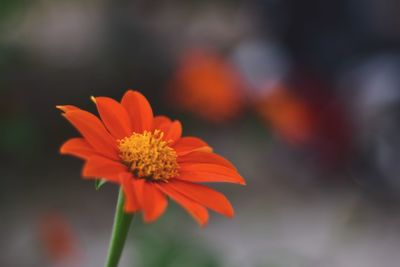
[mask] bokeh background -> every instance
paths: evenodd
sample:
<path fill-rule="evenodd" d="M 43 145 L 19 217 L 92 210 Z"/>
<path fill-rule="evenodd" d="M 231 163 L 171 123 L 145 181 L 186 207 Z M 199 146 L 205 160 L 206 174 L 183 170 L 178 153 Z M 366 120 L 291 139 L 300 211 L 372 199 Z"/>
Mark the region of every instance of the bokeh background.
<path fill-rule="evenodd" d="M 161 220 L 145 226 L 136 215 L 120 267 L 312 267 L 398 267 L 400 260 L 400 163 L 400 2 L 396 0 L 344 0 L 328 1 L 306 0 L 192 1 L 175 0 L 141 1 L 81 0 L 62 1 L 0 0 L 0 266 L 32 266 L 95 267 L 102 266 L 106 256 L 117 192 L 115 185 L 105 185 L 97 192 L 92 182 L 80 179 L 81 161 L 58 155 L 58 149 L 64 140 L 77 134 L 54 107 L 58 104 L 74 104 L 95 112 L 89 97 L 106 95 L 119 99 L 127 88 L 140 90 L 152 103 L 156 114 L 167 114 L 184 122 L 184 134 L 200 136 L 235 164 L 247 180 L 248 186 L 220 185 L 216 187 L 228 195 L 237 211 L 233 220 L 213 215 L 207 228 L 201 230 L 188 215 L 173 203 Z"/>

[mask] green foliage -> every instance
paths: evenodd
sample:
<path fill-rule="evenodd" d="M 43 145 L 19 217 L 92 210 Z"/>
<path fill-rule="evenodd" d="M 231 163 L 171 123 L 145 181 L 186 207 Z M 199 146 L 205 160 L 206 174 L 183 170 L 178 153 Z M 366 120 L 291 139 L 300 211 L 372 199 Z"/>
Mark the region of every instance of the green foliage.
<path fill-rule="evenodd" d="M 1 0 L 0 3 L 0 23 L 1 23 L 15 14 L 19 12 L 29 4 L 30 4 L 35 1 L 21 0 Z"/>
<path fill-rule="evenodd" d="M 0 150 L 13 157 L 18 158 L 31 159 L 37 156 L 39 152 L 40 146 L 41 133 L 37 126 L 32 119 L 22 116 L 10 116 L 8 117 L 0 118 Z"/>

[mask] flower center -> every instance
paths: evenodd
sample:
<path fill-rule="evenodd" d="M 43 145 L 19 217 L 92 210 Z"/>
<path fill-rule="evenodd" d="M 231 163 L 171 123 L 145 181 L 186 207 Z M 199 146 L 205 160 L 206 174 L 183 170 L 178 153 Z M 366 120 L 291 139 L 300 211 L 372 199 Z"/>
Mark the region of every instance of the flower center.
<path fill-rule="evenodd" d="M 163 140 L 164 133 L 159 130 L 155 130 L 154 132 L 145 131 L 143 134 L 135 133 L 118 141 L 118 147 L 122 161 L 126 164 L 136 177 L 156 181 L 165 181 L 177 175 L 178 171 L 177 155 L 174 149 L 169 146 L 169 142 Z"/>

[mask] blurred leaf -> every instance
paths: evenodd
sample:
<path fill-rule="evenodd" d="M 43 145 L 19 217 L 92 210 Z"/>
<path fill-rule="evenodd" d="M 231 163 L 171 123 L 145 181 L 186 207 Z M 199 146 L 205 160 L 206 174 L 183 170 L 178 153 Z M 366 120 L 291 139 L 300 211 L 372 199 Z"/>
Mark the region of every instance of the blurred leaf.
<path fill-rule="evenodd" d="M 105 179 L 97 179 L 99 180 L 95 180 L 95 189 L 98 190 L 107 182 Z"/>
<path fill-rule="evenodd" d="M 31 1 L 23 0 L 1 0 L 0 3 L 0 22 L 2 22 L 12 16 L 16 13 L 27 7 L 28 3 L 29 5 Z"/>
<path fill-rule="evenodd" d="M 41 141 L 41 131 L 32 119 L 26 116 L 9 116 L 4 118 L 0 118 L 0 150 L 6 153 L 11 156 L 14 156 L 18 158 L 30 159 L 30 160 L 37 156 L 40 151 Z"/>

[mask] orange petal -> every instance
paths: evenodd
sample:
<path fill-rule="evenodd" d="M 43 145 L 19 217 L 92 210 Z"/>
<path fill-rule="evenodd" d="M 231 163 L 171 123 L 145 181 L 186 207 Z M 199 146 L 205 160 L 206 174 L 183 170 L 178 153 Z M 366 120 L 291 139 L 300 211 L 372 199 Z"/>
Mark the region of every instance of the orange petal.
<path fill-rule="evenodd" d="M 179 204 L 185 209 L 186 209 L 191 216 L 202 226 L 205 226 L 208 221 L 208 211 L 203 206 L 188 198 L 171 187 L 165 185 L 169 184 L 167 183 L 159 183 L 161 184 L 156 184 L 157 187 L 166 194 L 172 199 Z"/>
<path fill-rule="evenodd" d="M 143 208 L 144 199 L 143 195 L 144 187 L 145 180 L 143 179 L 133 179 L 131 182 L 134 190 L 140 207 Z"/>
<path fill-rule="evenodd" d="M 159 126 L 163 124 L 167 124 L 171 123 L 171 121 L 168 117 L 164 116 L 155 116 L 153 120 L 152 129 L 154 130 L 159 129 Z"/>
<path fill-rule="evenodd" d="M 236 171 L 231 169 L 224 166 L 212 164 L 205 164 L 201 163 L 197 164 L 189 163 L 181 163 L 180 166 L 179 175 L 177 179 L 194 182 L 222 182 L 235 183 L 245 185 L 244 179 Z"/>
<path fill-rule="evenodd" d="M 179 157 L 178 158 L 178 163 L 205 163 L 221 165 L 236 170 L 235 166 L 227 160 L 221 156 L 214 153 L 205 152 L 201 151 L 195 151 Z"/>
<path fill-rule="evenodd" d="M 147 222 L 151 222 L 159 218 L 164 212 L 166 208 L 168 203 L 166 198 L 164 194 L 156 187 L 154 183 L 145 182 L 143 188 L 143 203 L 144 221 Z"/>
<path fill-rule="evenodd" d="M 66 118 L 82 135 L 91 146 L 97 151 L 101 154 L 110 158 L 114 159 L 118 159 L 118 156 L 116 148 L 116 142 L 114 138 L 109 134 L 100 120 L 94 115 L 86 111 L 80 109 L 67 112 L 68 113 L 63 114 Z"/>
<path fill-rule="evenodd" d="M 183 163 L 179 164 L 181 172 L 182 171 L 192 171 L 207 172 L 219 174 L 228 175 L 238 175 L 237 171 L 232 169 L 225 166 L 215 164 L 203 163 Z"/>
<path fill-rule="evenodd" d="M 67 154 L 75 156 L 83 159 L 87 159 L 88 157 L 92 156 L 97 153 L 88 143 L 84 138 L 72 138 L 67 141 L 61 146 L 60 151 L 61 154 Z"/>
<path fill-rule="evenodd" d="M 162 131 L 164 134 L 164 139 L 165 141 L 165 136 L 168 131 L 169 133 L 169 130 L 171 126 L 172 122 L 165 122 L 163 123 L 159 125 L 158 125 L 157 129 Z"/>
<path fill-rule="evenodd" d="M 150 131 L 152 127 L 153 119 L 153 114 L 152 109 L 149 103 L 145 97 L 141 93 L 132 90 L 128 90 L 122 98 L 121 103 L 127 111 L 130 117 L 132 125 L 132 129 L 134 132 L 141 133 L 144 131 Z"/>
<path fill-rule="evenodd" d="M 171 187 L 185 196 L 214 211 L 228 217 L 233 217 L 234 213 L 233 207 L 226 197 L 222 194 L 206 186 L 193 183 L 176 180 L 174 180 L 163 186 L 166 187 Z"/>
<path fill-rule="evenodd" d="M 120 163 L 101 156 L 91 156 L 86 162 L 83 169 L 82 176 L 88 178 L 96 178 L 94 179 L 103 178 L 112 182 L 120 182 L 119 174 L 127 172 L 127 167 Z"/>
<path fill-rule="evenodd" d="M 56 108 L 62 110 L 64 112 L 66 112 L 76 110 L 81 110 L 77 107 L 72 105 L 57 105 Z"/>
<path fill-rule="evenodd" d="M 181 123 L 177 120 L 176 120 L 169 124 L 169 127 L 165 129 L 160 129 L 164 131 L 164 140 L 168 141 L 172 141 L 173 144 L 175 142 L 181 137 L 182 133 L 182 127 Z M 163 125 L 167 125 L 165 124 L 164 124 L 160 126 L 162 127 Z"/>
<path fill-rule="evenodd" d="M 94 101 L 95 101 L 99 114 L 102 120 L 106 127 L 113 136 L 117 139 L 121 139 L 132 134 L 132 130 L 131 123 L 130 119 L 126 110 L 120 103 L 111 98 L 105 97 L 96 97 Z"/>
<path fill-rule="evenodd" d="M 138 211 L 140 208 L 133 186 L 131 182 L 133 178 L 132 174 L 130 173 L 121 173 L 119 176 L 125 199 L 124 204 L 124 211 L 129 213 Z"/>
<path fill-rule="evenodd" d="M 180 156 L 181 156 L 194 151 L 197 151 L 212 152 L 211 146 L 210 148 L 207 143 L 200 139 L 195 137 L 182 137 L 173 144 L 172 146 L 176 151 L 179 157 Z"/>
<path fill-rule="evenodd" d="M 176 179 L 187 181 L 200 183 L 209 182 L 217 182 L 232 183 L 236 184 L 245 185 L 246 184 L 243 178 L 239 176 L 239 177 L 224 175 L 206 172 L 180 172 L 179 176 L 176 177 Z"/>

